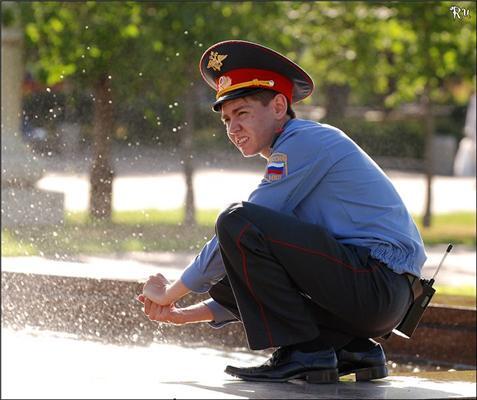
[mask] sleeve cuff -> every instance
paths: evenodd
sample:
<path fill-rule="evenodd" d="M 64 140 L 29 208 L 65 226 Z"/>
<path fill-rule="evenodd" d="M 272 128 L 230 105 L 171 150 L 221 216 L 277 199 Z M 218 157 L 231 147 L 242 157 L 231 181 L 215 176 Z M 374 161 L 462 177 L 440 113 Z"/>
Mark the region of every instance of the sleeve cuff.
<path fill-rule="evenodd" d="M 227 324 L 236 321 L 238 321 L 236 317 L 229 311 L 224 307 L 214 300 L 210 298 L 202 302 L 211 310 L 214 320 L 207 323 L 212 327 L 217 329 L 222 327 Z"/>

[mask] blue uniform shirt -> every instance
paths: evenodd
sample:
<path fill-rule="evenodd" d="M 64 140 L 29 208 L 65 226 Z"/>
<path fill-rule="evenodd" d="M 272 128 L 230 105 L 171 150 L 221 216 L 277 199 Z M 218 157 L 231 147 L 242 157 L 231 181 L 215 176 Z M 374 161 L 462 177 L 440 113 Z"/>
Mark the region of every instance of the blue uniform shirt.
<path fill-rule="evenodd" d="M 398 274 L 407 272 L 419 277 L 426 257 L 422 239 L 402 200 L 390 180 L 381 169 L 362 149 L 340 130 L 332 126 L 307 120 L 293 119 L 286 123 L 283 131 L 273 145 L 271 155 L 268 161 L 264 179 L 250 195 L 248 201 L 294 216 L 303 221 L 319 225 L 327 229 L 339 242 L 369 248 L 371 256 L 385 263 Z M 225 271 L 215 235 L 204 247 L 200 253 L 183 272 L 181 280 L 191 291 L 203 293 L 225 276 Z M 236 318 L 212 299 L 205 302 L 215 316 L 212 325 L 217 327 Z"/>

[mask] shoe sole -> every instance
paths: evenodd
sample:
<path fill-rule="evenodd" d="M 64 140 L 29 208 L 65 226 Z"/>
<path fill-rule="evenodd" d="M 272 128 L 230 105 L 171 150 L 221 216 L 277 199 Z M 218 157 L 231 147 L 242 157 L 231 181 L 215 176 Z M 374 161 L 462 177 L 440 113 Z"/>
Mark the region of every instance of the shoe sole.
<path fill-rule="evenodd" d="M 346 375 L 354 373 L 356 381 L 366 381 L 384 378 L 388 376 L 388 370 L 386 366 L 379 366 L 375 367 L 371 367 L 351 370 L 344 372 L 340 372 L 339 375 L 340 377 Z"/>
<path fill-rule="evenodd" d="M 326 370 L 312 370 L 293 375 L 293 376 L 282 378 L 277 378 L 257 377 L 237 374 L 232 372 L 224 371 L 227 373 L 240 379 L 248 381 L 269 382 L 286 382 L 293 379 L 305 379 L 309 383 L 317 384 L 320 383 L 337 383 L 339 380 L 338 373 L 338 369 L 330 369 Z"/>

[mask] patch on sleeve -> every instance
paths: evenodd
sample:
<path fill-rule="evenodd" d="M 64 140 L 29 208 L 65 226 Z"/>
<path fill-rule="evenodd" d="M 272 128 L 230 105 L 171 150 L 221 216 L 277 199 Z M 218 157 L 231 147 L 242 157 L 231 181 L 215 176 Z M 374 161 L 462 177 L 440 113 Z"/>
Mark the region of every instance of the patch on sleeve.
<path fill-rule="evenodd" d="M 270 156 L 266 169 L 265 178 L 270 181 L 274 181 L 279 180 L 283 177 L 287 175 L 287 155 L 283 153 L 275 153 Z"/>

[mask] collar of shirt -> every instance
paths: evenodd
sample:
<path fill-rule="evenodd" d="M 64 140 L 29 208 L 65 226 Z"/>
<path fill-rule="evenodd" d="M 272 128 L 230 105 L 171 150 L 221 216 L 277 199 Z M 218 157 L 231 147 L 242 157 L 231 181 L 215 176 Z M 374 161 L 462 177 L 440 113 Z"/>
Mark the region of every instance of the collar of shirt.
<path fill-rule="evenodd" d="M 292 132 L 295 128 L 299 126 L 301 120 L 294 118 L 289 120 L 288 120 L 283 126 L 280 132 L 276 135 L 274 140 L 270 146 L 273 154 L 274 149 L 288 136 L 290 132 Z"/>

